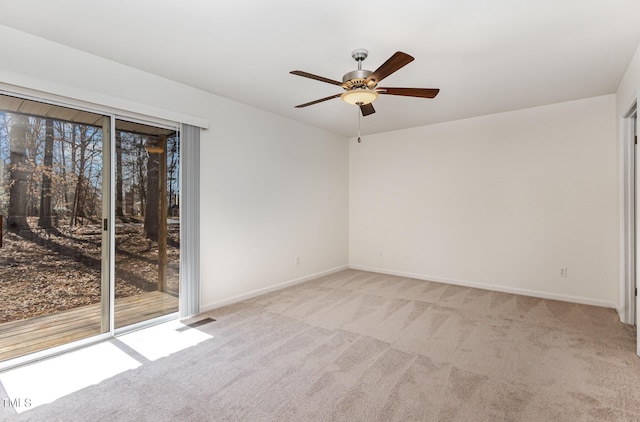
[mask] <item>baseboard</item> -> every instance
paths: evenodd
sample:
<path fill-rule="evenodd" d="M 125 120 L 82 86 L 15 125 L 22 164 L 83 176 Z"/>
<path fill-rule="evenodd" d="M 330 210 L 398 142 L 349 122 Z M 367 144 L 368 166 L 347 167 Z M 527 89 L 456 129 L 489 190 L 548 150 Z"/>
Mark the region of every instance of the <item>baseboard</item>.
<path fill-rule="evenodd" d="M 624 307 L 616 307 L 616 311 L 618 315 L 621 322 L 625 324 L 629 324 L 625 321 L 627 320 L 627 315 L 626 311 Z"/>
<path fill-rule="evenodd" d="M 201 304 L 200 309 L 200 313 L 202 313 L 218 308 L 240 302 L 244 300 L 250 299 L 260 295 L 268 293 L 301 283 L 350 268 L 346 265 L 344 265 L 320 272 L 280 283 L 267 287 L 255 290 L 218 301 L 204 305 Z"/>
<path fill-rule="evenodd" d="M 471 281 L 419 274 L 364 266 L 351 265 L 347 268 L 353 269 L 391 275 L 449 284 L 501 292 L 521 295 L 539 298 L 556 300 L 581 304 L 612 308 L 618 311 L 618 305 L 610 302 L 595 299 L 551 293 L 546 292 L 519 288 Z"/>

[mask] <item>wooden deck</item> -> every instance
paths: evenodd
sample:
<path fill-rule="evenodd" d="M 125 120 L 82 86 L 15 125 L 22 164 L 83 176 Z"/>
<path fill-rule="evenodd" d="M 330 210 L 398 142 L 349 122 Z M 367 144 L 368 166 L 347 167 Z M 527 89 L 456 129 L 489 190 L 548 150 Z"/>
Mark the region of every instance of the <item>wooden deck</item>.
<path fill-rule="evenodd" d="M 7 323 L 0 324 L 0 361 L 2 361 L 67 343 L 100 334 L 101 326 L 100 303 L 51 314 Z M 159 292 L 147 292 L 140 295 L 120 299 L 116 299 L 115 310 L 116 328 L 122 327 L 178 311 L 178 298 L 171 295 Z"/>

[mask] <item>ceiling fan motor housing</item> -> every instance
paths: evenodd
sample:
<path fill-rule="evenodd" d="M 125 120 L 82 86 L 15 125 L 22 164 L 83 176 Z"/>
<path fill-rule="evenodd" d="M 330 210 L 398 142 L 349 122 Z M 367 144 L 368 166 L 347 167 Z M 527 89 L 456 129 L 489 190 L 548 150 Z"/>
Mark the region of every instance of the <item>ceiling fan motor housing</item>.
<path fill-rule="evenodd" d="M 372 74 L 373 72 L 369 70 L 362 70 L 358 69 L 347 73 L 342 77 L 343 85 L 344 89 L 351 90 L 349 89 L 363 88 L 367 88 L 366 82 L 366 78 Z"/>
<path fill-rule="evenodd" d="M 368 56 L 368 50 L 360 48 L 352 51 L 352 58 L 358 62 L 358 69 L 347 73 L 343 76 L 343 87 L 345 90 L 375 88 L 375 84 L 370 83 L 367 86 L 366 79 L 374 72 L 362 69 L 362 63 Z"/>

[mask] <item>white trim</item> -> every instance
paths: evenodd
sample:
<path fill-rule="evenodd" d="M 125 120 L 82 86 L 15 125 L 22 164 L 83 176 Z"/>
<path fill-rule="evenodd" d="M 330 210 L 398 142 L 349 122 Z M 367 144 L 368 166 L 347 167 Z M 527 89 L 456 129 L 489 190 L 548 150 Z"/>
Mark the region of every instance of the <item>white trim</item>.
<path fill-rule="evenodd" d="M 172 130 L 178 132 L 180 128 L 180 122 L 162 122 L 145 120 L 138 117 L 136 118 L 128 116 L 124 116 L 120 114 L 116 114 L 115 119 L 125 122 L 136 123 L 148 126 L 152 126 L 154 127 Z"/>
<path fill-rule="evenodd" d="M 626 324 L 634 324 L 636 311 L 634 290 L 636 277 L 635 270 L 635 255 L 636 213 L 634 201 L 636 191 L 634 175 L 635 158 L 633 118 L 637 113 L 637 102 L 634 102 L 624 115 L 619 118 L 618 129 L 619 133 L 618 137 L 620 170 L 620 178 L 619 182 L 620 190 L 620 230 L 620 280 L 618 313 L 621 321 Z"/>
<path fill-rule="evenodd" d="M 624 323 L 627 317 L 626 312 L 623 305 L 624 301 L 624 287 L 626 283 L 626 278 L 625 271 L 627 259 L 626 258 L 625 221 L 626 209 L 625 211 L 626 198 L 625 179 L 626 181 L 625 146 L 623 131 L 625 120 L 623 116 L 616 116 L 617 120 L 617 134 L 618 150 L 619 178 L 618 182 L 619 192 L 618 198 L 619 202 L 619 292 L 619 302 L 617 310 L 620 321 Z"/>
<path fill-rule="evenodd" d="M 129 116 L 152 122 L 156 122 L 159 118 L 171 122 L 180 122 L 206 129 L 209 127 L 209 121 L 204 119 L 119 98 L 86 90 L 23 74 L 0 69 L 0 90 L 7 90 L 17 94 L 35 97 L 47 102 L 58 102 L 63 101 L 70 106 L 88 108 L 96 108 L 101 114 L 112 114 Z"/>
<path fill-rule="evenodd" d="M 202 313 L 225 306 L 237 303 L 249 299 L 268 293 L 286 288 L 287 287 L 305 282 L 327 275 L 348 269 L 348 265 L 344 265 L 306 276 L 284 282 L 260 289 L 258 289 L 222 300 L 200 306 L 200 313 Z"/>
<path fill-rule="evenodd" d="M 116 224 L 115 215 L 115 193 L 116 167 L 113 163 L 112 159 L 116 156 L 115 145 L 115 116 L 104 116 L 109 118 L 109 136 L 107 140 L 103 135 L 103 166 L 107 166 L 108 174 L 105 174 L 104 167 L 102 172 L 103 182 L 103 218 L 108 218 L 108 240 L 102 245 L 102 249 L 109 248 L 103 252 L 103 258 L 102 266 L 108 273 L 100 276 L 108 278 L 108 310 L 109 332 L 113 335 L 115 324 L 115 256 L 115 228 Z M 105 158 L 104 151 L 108 151 Z M 104 318 L 103 314 L 100 318 Z"/>
<path fill-rule="evenodd" d="M 533 297 L 542 298 L 595 306 L 618 309 L 615 303 L 595 299 L 551 293 L 539 291 L 493 284 L 463 280 L 405 272 L 364 266 L 356 266 L 350 265 L 349 268 L 352 269 L 391 275 L 449 284 L 461 286 L 514 294 Z"/>

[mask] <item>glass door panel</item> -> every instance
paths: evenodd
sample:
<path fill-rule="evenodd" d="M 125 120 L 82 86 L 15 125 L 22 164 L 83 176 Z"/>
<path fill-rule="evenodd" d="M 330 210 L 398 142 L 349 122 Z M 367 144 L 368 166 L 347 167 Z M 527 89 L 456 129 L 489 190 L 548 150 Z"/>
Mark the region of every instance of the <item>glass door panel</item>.
<path fill-rule="evenodd" d="M 104 203 L 109 200 L 103 193 L 103 172 L 105 168 L 103 149 L 108 144 L 110 119 L 102 115 L 0 94 L 0 216 L 2 224 L 0 255 L 0 361 L 31 353 L 109 331 L 108 313 L 102 311 L 108 308 L 109 274 L 102 269 L 103 250 L 108 250 L 108 232 L 103 231 Z"/>
<path fill-rule="evenodd" d="M 116 119 L 115 128 L 115 259 L 115 303 L 114 318 L 115 328 L 120 328 L 178 311 L 180 243 L 179 202 L 179 137 L 175 129 L 167 129 Z"/>

